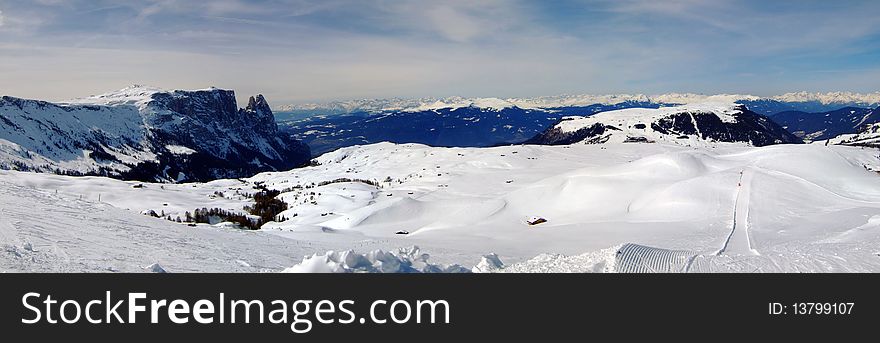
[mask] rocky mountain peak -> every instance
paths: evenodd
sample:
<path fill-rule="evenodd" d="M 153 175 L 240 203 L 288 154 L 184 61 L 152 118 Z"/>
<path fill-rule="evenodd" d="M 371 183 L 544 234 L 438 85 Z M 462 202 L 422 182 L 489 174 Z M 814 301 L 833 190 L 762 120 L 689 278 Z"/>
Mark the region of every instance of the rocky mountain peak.
<path fill-rule="evenodd" d="M 246 111 L 250 111 L 265 115 L 271 115 L 272 113 L 271 109 L 268 103 L 262 94 L 257 94 L 259 95 L 249 97 L 248 104 L 245 109 Z"/>
<path fill-rule="evenodd" d="M 63 103 L 51 103 L 34 100 L 3 98 L 0 102 L 0 138 L 11 143 L 0 146 L 0 168 L 85 175 L 100 175 L 147 181 L 205 181 L 220 178 L 246 177 L 264 171 L 286 170 L 307 164 L 311 156 L 309 147 L 279 132 L 270 107 L 262 95 L 251 97 L 246 108 L 238 108 L 233 90 L 214 89 L 165 91 L 130 87 L 119 91 Z"/>

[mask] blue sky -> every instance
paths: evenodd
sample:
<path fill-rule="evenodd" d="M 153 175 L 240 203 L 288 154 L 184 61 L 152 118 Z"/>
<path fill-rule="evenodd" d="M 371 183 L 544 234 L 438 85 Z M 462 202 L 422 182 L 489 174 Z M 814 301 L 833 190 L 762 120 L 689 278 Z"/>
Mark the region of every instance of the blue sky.
<path fill-rule="evenodd" d="M 0 94 L 58 100 L 105 92 L 136 83 L 168 88 L 203 88 L 211 86 L 235 89 L 240 97 L 263 92 L 273 104 L 374 97 L 475 96 L 517 97 L 574 93 L 661 93 L 670 92 L 776 94 L 799 90 L 872 92 L 880 89 L 880 1 L 770 1 L 634 0 L 602 1 L 576 0 L 549 1 L 279 0 L 252 1 L 238 0 L 200 1 L 168 0 L 44 0 L 22 1 L 0 0 Z"/>

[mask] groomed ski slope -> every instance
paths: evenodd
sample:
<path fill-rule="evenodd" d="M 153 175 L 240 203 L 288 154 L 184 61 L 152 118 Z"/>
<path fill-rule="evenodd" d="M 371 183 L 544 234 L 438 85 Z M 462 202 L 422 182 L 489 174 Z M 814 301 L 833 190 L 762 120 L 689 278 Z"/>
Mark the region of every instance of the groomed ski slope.
<path fill-rule="evenodd" d="M 553 146 L 514 146 L 491 148 L 436 148 L 419 145 L 382 143 L 341 149 L 317 158 L 321 165 L 285 172 L 264 173 L 245 180 L 220 180 L 210 183 L 171 185 L 145 184 L 143 188 L 133 188 L 131 183 L 101 178 L 78 178 L 14 172 L 0 172 L 3 200 L 0 206 L 0 243 L 4 248 L 3 271 L 137 271 L 156 262 L 169 271 L 280 271 L 300 263 L 305 256 L 352 249 L 361 253 L 418 246 L 436 263 L 475 266 L 484 254 L 496 252 L 505 267 L 493 271 L 524 272 L 617 272 L 616 252 L 627 243 L 664 250 L 693 252 L 687 272 L 880 272 L 880 174 L 867 170 L 878 165 L 878 151 L 851 147 L 811 145 L 780 145 L 758 148 L 724 144 L 696 148 L 662 144 L 625 144 Z M 203 225 L 195 228 L 141 215 L 142 210 L 162 210 L 175 217 L 194 207 L 242 208 L 249 200 L 235 196 L 236 188 L 248 189 L 256 182 L 285 192 L 280 196 L 291 205 L 284 222 L 267 224 L 260 232 L 245 232 Z M 359 182 L 320 183 L 341 178 L 376 180 L 381 188 Z M 542 217 L 547 222 L 529 226 L 528 219 Z M 223 198 L 210 198 L 217 191 L 224 192 Z M 43 256 L 25 249 L 28 243 Z"/>

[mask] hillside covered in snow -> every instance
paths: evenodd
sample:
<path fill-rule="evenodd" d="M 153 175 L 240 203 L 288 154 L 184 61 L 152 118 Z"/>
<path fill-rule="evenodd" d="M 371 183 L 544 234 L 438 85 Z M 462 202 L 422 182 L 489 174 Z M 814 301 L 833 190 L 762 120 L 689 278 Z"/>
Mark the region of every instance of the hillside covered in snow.
<path fill-rule="evenodd" d="M 5 96 L 0 99 L 0 168 L 79 175 L 107 175 L 126 179 L 180 181 L 249 176 L 262 171 L 290 169 L 307 163 L 310 156 L 309 147 L 278 132 L 272 111 L 262 96 L 251 97 L 245 108 L 238 109 L 233 91 L 213 88 L 193 91 L 168 91 L 142 86 L 134 86 L 119 91 L 57 104 Z"/>
<path fill-rule="evenodd" d="M 880 272 L 880 181 L 878 153 L 875 149 L 821 144 L 783 144 L 761 147 L 729 143 L 687 146 L 659 140 L 655 143 L 627 144 L 520 145 L 489 148 L 440 148 L 414 144 L 376 144 L 346 148 L 318 157 L 314 166 L 279 172 L 262 173 L 251 178 L 187 184 L 142 184 L 99 177 L 77 177 L 20 172 L 0 172 L 0 186 L 7 197 L 0 206 L 0 244 L 5 252 L 1 266 L 5 271 L 151 271 L 154 263 L 169 271 L 294 271 L 347 272 L 414 271 L 581 272 L 652 271 L 693 272 Z M 261 188 L 276 190 L 287 208 L 257 231 L 240 230 L 229 223 L 188 224 L 144 214 L 155 212 L 174 219 L 201 206 L 245 213 L 254 200 L 247 195 Z M 38 219 L 27 214 L 35 211 L 47 214 Z"/>
<path fill-rule="evenodd" d="M 872 124 L 863 125 L 862 129 L 858 133 L 852 134 L 844 134 L 824 141 L 820 141 L 816 143 L 854 146 L 877 148 L 880 148 L 880 123 L 874 123 Z"/>
<path fill-rule="evenodd" d="M 565 117 L 559 122 L 526 142 L 527 144 L 560 145 L 583 142 L 588 144 L 617 143 L 649 143 L 660 142 L 692 146 L 699 146 L 717 142 L 742 143 L 754 146 L 803 142 L 765 116 L 749 111 L 745 106 L 731 103 L 701 103 L 695 104 L 655 109 L 636 108 L 602 112 L 588 117 L 576 116 Z"/>

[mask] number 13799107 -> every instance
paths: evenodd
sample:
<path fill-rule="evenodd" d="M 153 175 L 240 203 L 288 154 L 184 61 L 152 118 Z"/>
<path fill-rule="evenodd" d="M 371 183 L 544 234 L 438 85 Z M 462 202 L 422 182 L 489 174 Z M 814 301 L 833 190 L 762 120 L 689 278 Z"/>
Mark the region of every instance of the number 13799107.
<path fill-rule="evenodd" d="M 855 303 L 851 302 L 805 302 L 783 303 L 772 302 L 768 304 L 768 313 L 771 315 L 848 315 L 852 313 Z"/>

